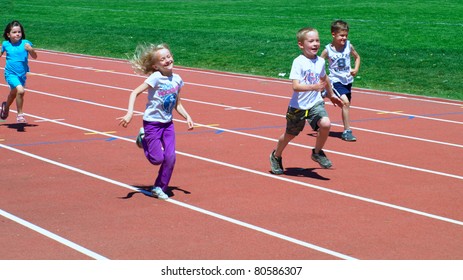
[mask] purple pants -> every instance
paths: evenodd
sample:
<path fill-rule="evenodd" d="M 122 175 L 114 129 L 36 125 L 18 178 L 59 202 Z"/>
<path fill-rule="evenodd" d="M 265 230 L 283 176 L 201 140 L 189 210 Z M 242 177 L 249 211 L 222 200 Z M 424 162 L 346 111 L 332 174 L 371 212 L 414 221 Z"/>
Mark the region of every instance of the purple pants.
<path fill-rule="evenodd" d="M 145 135 L 142 142 L 145 155 L 152 165 L 160 165 L 158 175 L 153 186 L 161 187 L 165 191 L 167 190 L 173 171 L 176 159 L 175 146 L 175 134 L 173 122 L 165 123 L 143 121 L 144 131 L 145 129 Z"/>

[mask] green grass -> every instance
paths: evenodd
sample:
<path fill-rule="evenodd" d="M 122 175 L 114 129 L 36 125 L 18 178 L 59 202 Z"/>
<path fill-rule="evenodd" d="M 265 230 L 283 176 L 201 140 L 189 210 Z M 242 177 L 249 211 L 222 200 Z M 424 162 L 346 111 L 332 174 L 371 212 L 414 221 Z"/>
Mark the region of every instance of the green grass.
<path fill-rule="evenodd" d="M 6 25 L 11 19 L 18 19 L 24 24 L 28 38 L 39 48 L 109 57 L 125 58 L 132 53 L 138 43 L 147 42 L 166 42 L 170 44 L 178 65 L 274 77 L 281 73 L 289 73 L 292 61 L 299 53 L 294 35 L 300 28 L 309 25 L 319 29 L 322 45 L 328 44 L 331 39 L 329 27 L 331 21 L 340 18 L 349 22 L 351 29 L 349 37 L 363 59 L 359 74 L 353 86 L 462 100 L 463 96 L 462 84 L 463 78 L 462 61 L 463 0 L 419 1 L 392 0 L 388 1 L 356 0 L 333 1 L 271 0 L 159 0 L 5 0 L 0 0 L 1 7 L 0 22 Z"/>

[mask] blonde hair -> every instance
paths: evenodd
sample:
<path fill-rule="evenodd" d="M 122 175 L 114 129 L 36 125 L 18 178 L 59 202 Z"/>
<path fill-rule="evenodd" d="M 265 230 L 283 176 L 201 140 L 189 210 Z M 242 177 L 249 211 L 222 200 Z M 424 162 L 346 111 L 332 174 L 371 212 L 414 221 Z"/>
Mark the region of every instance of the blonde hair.
<path fill-rule="evenodd" d="M 168 45 L 164 43 L 158 44 L 148 44 L 144 43 L 146 44 L 141 44 L 137 46 L 134 54 L 129 61 L 131 63 L 132 67 L 136 73 L 146 75 L 154 73 L 156 71 L 153 67 L 156 61 L 156 52 L 163 49 L 166 49 L 170 51 L 170 49 Z"/>
<path fill-rule="evenodd" d="M 318 32 L 317 29 L 310 27 L 306 27 L 301 29 L 297 32 L 296 38 L 297 37 L 298 42 L 303 42 L 306 38 L 306 34 L 313 31 Z"/>

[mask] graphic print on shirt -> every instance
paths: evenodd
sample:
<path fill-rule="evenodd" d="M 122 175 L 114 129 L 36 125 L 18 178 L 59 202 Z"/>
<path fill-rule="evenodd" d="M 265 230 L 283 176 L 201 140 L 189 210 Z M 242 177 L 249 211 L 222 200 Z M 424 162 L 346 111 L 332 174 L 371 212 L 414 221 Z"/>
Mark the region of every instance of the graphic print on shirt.
<path fill-rule="evenodd" d="M 350 65 L 347 64 L 346 61 L 349 57 L 349 54 L 341 54 L 333 56 L 331 58 L 333 61 L 333 68 L 340 72 L 350 71 Z"/>
<path fill-rule="evenodd" d="M 177 94 L 179 87 L 178 85 L 174 87 L 170 84 L 161 84 L 158 93 L 162 100 L 162 103 L 164 112 L 171 114 L 176 105 L 177 95 Z"/>
<path fill-rule="evenodd" d="M 303 80 L 307 83 L 305 84 L 315 84 L 319 82 L 320 78 L 320 74 L 316 73 L 314 73 L 310 70 L 306 71 L 305 71 Z"/>

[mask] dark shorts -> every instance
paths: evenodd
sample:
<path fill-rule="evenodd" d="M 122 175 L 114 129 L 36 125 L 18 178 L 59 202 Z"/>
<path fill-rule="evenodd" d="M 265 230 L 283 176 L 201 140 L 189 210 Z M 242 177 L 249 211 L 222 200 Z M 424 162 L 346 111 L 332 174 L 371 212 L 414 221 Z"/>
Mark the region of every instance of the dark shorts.
<path fill-rule="evenodd" d="M 307 110 L 298 109 L 290 107 L 288 107 L 286 118 L 287 120 L 286 133 L 297 136 L 304 128 L 306 119 L 314 131 L 318 131 L 318 124 L 319 120 L 323 117 L 328 117 L 328 114 L 325 108 L 325 103 L 322 101 L 313 106 L 313 107 Z"/>
<path fill-rule="evenodd" d="M 345 85 L 339 82 L 337 82 L 333 84 L 333 92 L 339 97 L 343 96 L 341 95 L 346 95 L 350 103 L 351 99 L 351 92 L 352 84 Z"/>

